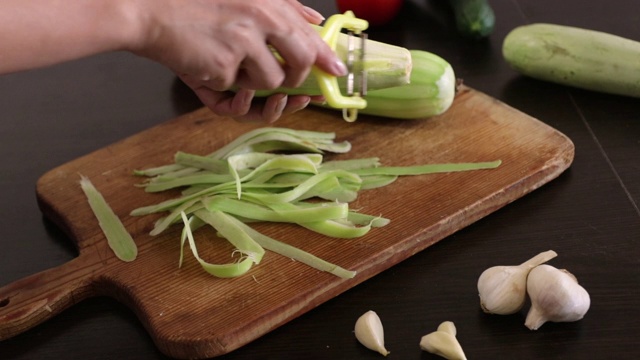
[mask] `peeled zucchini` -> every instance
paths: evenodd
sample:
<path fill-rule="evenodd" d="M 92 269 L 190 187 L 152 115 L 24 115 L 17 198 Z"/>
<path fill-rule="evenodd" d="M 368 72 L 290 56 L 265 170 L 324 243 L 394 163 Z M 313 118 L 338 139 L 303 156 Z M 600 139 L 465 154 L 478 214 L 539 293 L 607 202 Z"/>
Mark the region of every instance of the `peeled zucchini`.
<path fill-rule="evenodd" d="M 515 28 L 504 39 L 502 51 L 505 60 L 517 71 L 525 75 L 538 79 L 599 92 L 636 97 L 640 97 L 640 42 L 598 31 L 559 25 L 538 23 Z"/>
<path fill-rule="evenodd" d="M 372 73 L 368 72 L 368 85 L 375 81 L 378 86 L 370 87 L 364 98 L 367 102 L 366 108 L 358 110 L 358 114 L 366 114 L 399 119 L 415 119 L 426 118 L 441 114 L 451 106 L 456 92 L 457 82 L 454 71 L 449 63 L 438 55 L 423 50 L 406 50 L 410 55 L 410 78 L 407 84 L 384 88 L 379 82 L 380 76 L 372 77 Z M 270 91 L 263 91 L 257 92 L 257 96 L 265 96 L 275 93 L 319 95 L 321 93 L 317 84 L 311 77 L 299 88 L 280 88 Z M 383 68 L 378 66 L 374 72 L 384 72 Z M 374 60 L 368 60 L 368 64 Z M 330 107 L 324 104 L 320 106 Z"/>
<path fill-rule="evenodd" d="M 455 97 L 457 82 L 454 71 L 450 64 L 439 56 L 429 52 L 420 50 L 410 50 L 413 65 L 409 84 L 396 87 L 369 91 L 366 96 L 367 106 L 358 113 L 401 119 L 417 119 L 430 117 L 444 113 L 451 105 Z"/>

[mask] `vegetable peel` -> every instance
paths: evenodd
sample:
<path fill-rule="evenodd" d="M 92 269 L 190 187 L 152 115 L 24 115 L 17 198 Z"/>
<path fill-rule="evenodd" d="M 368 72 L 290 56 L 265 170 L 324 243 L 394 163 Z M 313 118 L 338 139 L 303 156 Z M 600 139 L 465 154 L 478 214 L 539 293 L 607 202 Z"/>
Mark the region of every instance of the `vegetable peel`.
<path fill-rule="evenodd" d="M 158 235 L 172 225 L 182 221 L 184 228 L 181 239 L 180 266 L 183 262 L 184 246 L 188 241 L 194 256 L 205 270 L 215 276 L 226 277 L 243 275 L 259 262 L 267 249 L 343 278 L 352 278 L 355 273 L 292 246 L 271 238 L 252 229 L 247 223 L 258 221 L 283 222 L 292 223 L 322 235 L 334 238 L 352 239 L 364 236 L 374 228 L 385 226 L 391 221 L 380 215 L 375 216 L 361 213 L 349 208 L 349 203 L 357 198 L 359 191 L 388 185 L 400 176 L 423 175 L 430 173 L 490 169 L 500 166 L 500 161 L 472 163 L 435 164 L 399 167 L 383 166 L 377 158 L 324 161 L 324 151 L 347 152 L 352 148 L 349 142 L 335 143 L 335 134 L 270 127 L 257 129 L 242 135 L 216 151 L 205 156 L 177 152 L 173 164 L 134 172 L 149 178 L 145 186 L 161 188 L 167 184 L 186 187 L 181 196 L 155 204 L 134 209 L 130 214 L 136 216 L 165 212 L 169 213 L 157 221 L 151 234 Z M 238 262 L 231 264 L 209 264 L 198 255 L 192 231 L 206 225 L 213 227 L 219 235 L 233 244 L 241 255 Z M 304 153 L 291 153 L 292 149 L 303 149 Z"/>
<path fill-rule="evenodd" d="M 117 257 L 121 260 L 126 262 L 130 262 L 136 259 L 138 253 L 136 244 L 130 234 L 126 229 L 121 221 L 108 204 L 101 193 L 95 187 L 88 177 L 81 175 L 80 185 L 88 200 L 90 207 L 98 221 L 101 228 L 107 240 L 109 246 Z"/>

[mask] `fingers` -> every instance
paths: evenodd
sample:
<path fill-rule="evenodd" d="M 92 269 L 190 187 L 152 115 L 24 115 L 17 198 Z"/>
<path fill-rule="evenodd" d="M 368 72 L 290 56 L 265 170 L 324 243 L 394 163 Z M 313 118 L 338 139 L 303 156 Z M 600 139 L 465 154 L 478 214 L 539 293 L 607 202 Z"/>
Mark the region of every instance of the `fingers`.
<path fill-rule="evenodd" d="M 310 24 L 323 21 L 322 15 L 294 0 L 216 0 L 223 5 L 214 12 L 204 8 L 190 13 L 198 17 L 180 32 L 170 32 L 166 35 L 157 37 L 162 43 L 158 44 L 158 49 L 163 49 L 163 60 L 192 88 L 203 103 L 217 114 L 231 117 L 244 121 L 260 121 L 273 122 L 282 116 L 306 107 L 312 99 L 307 96 L 291 96 L 277 95 L 254 101 L 254 92 L 250 90 L 274 89 L 278 87 L 297 87 L 308 77 L 311 69 L 314 65 L 330 74 L 341 77 L 347 73 L 346 67 Z M 170 45 L 177 47 L 175 51 L 168 51 Z M 229 89 L 242 89 L 233 94 Z M 190 5 L 202 4 L 198 2 Z"/>
<path fill-rule="evenodd" d="M 305 108 L 310 102 L 310 97 L 304 95 L 288 96 L 284 94 L 275 94 L 261 101 L 255 101 L 251 108 L 247 114 L 234 118 L 238 121 L 243 122 L 264 122 L 270 124 L 275 122 L 283 116 L 296 112 Z"/>
<path fill-rule="evenodd" d="M 268 47 L 259 44 L 252 48 L 252 55 L 246 58 L 243 63 L 236 76 L 235 83 L 239 88 L 263 89 L 267 89 L 271 90 L 283 85 L 286 75 L 282 65 L 278 61 Z"/>
<path fill-rule="evenodd" d="M 220 36 L 223 45 L 232 55 L 224 61 L 220 61 L 219 67 L 231 63 L 238 63 L 234 84 L 240 87 L 260 90 L 264 89 L 271 90 L 281 86 L 286 87 L 297 87 L 308 77 L 312 67 L 316 64 L 327 73 L 340 77 L 347 73 L 346 67 L 310 24 L 309 21 L 317 22 L 322 20 L 322 16 L 314 10 L 308 8 L 293 0 L 269 1 L 261 11 L 253 11 L 249 21 L 234 20 L 222 30 L 227 32 L 225 37 Z M 267 11 L 269 7 L 277 7 L 278 11 Z"/>
<path fill-rule="evenodd" d="M 307 22 L 318 25 L 325 20 L 324 16 L 323 16 L 318 12 L 312 8 L 304 5 L 299 2 L 300 1 L 294 0 L 287 0 L 306 20 Z"/>
<path fill-rule="evenodd" d="M 256 103 L 251 111 L 244 116 L 235 119 L 242 121 L 256 122 L 261 121 L 268 123 L 272 123 L 280 118 L 287 104 L 288 100 L 286 94 L 277 94 L 267 97 L 263 104 Z"/>
<path fill-rule="evenodd" d="M 199 87 L 197 88 L 192 88 L 194 92 L 203 104 L 210 109 L 216 114 L 221 116 L 238 117 L 246 115 L 251 108 L 253 97 L 255 92 L 252 90 L 248 90 L 242 89 L 235 93 L 227 91 L 215 91 L 205 87 Z"/>
<path fill-rule="evenodd" d="M 284 60 L 282 67 L 285 76 L 283 80 L 282 85 L 286 87 L 297 87 L 307 78 L 313 65 L 317 62 L 317 59 L 320 54 L 327 53 L 322 57 L 327 56 L 333 57 L 337 61 L 336 56 L 330 48 L 308 24 L 304 24 L 300 31 L 294 32 L 288 36 L 274 35 L 270 36 L 267 40 L 278 52 Z"/>
<path fill-rule="evenodd" d="M 290 87 L 297 87 L 308 77 L 310 69 L 313 65 L 317 65 L 324 71 L 336 76 L 346 75 L 347 70 L 344 64 L 324 41 L 315 29 L 309 25 L 309 20 L 321 15 L 313 10 L 303 6 L 299 2 L 292 0 L 287 0 L 295 11 L 290 17 L 290 25 L 292 29 L 285 27 L 285 31 L 274 31 L 267 36 L 267 42 L 273 46 L 284 60 L 283 68 L 285 73 L 283 86 Z"/>
<path fill-rule="evenodd" d="M 218 0 L 227 3 L 225 7 L 216 13 L 217 17 L 207 22 L 207 17 L 212 15 L 204 10 L 200 13 L 204 17 L 186 28 L 184 32 L 171 32 L 167 35 L 157 37 L 163 42 L 156 47 L 162 51 L 164 62 L 177 73 L 188 74 L 192 81 L 217 91 L 223 91 L 234 87 L 271 90 L 280 87 L 298 87 L 309 75 L 311 68 L 316 65 L 327 73 L 337 76 L 347 75 L 346 67 L 310 24 L 322 22 L 322 15 L 294 0 Z M 167 51 L 173 47 L 180 47 L 176 51 Z M 187 49 L 189 56 L 183 55 Z M 202 30 L 211 27 L 209 31 Z"/>
<path fill-rule="evenodd" d="M 303 6 L 303 10 L 302 14 L 308 22 L 312 23 L 317 25 L 326 19 L 320 13 L 313 9 L 307 6 Z"/>
<path fill-rule="evenodd" d="M 288 98 L 287 105 L 284 110 L 282 115 L 294 113 L 301 110 L 307 107 L 310 103 L 313 97 L 311 97 L 304 95 L 289 95 Z"/>
<path fill-rule="evenodd" d="M 304 95 L 287 96 L 286 94 L 275 94 L 263 99 L 254 99 L 255 90 L 240 89 L 235 93 L 227 91 L 220 92 L 212 90 L 206 87 L 197 87 L 192 89 L 205 106 L 212 110 L 216 115 L 231 117 L 241 122 L 261 122 L 272 123 L 276 121 L 284 115 L 290 114 L 303 109 L 312 101 L 317 98 Z M 183 79 L 188 86 L 190 83 Z"/>

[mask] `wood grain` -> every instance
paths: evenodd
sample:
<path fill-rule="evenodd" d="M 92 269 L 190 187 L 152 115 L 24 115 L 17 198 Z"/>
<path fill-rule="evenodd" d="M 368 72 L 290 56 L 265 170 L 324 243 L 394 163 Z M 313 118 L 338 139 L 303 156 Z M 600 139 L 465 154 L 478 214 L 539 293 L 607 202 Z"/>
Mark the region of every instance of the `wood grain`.
<path fill-rule="evenodd" d="M 247 276 L 231 279 L 218 279 L 207 275 L 191 257 L 178 269 L 179 228 L 155 237 L 148 236 L 156 217 L 130 217 L 131 209 L 172 197 L 177 193 L 149 194 L 134 186 L 140 179 L 132 176 L 132 170 L 169 163 L 177 150 L 207 154 L 257 125 L 240 124 L 230 119 L 215 116 L 205 109 L 174 119 L 54 169 L 42 176 L 36 190 L 42 212 L 64 230 L 77 244 L 79 255 L 75 260 L 0 288 L 0 340 L 24 332 L 88 297 L 103 295 L 114 297 L 134 310 L 161 351 L 175 358 L 196 358 L 213 357 L 230 352 L 405 259 L 552 180 L 571 165 L 575 147 L 567 137 L 545 124 L 473 89 L 463 88 L 451 109 L 441 116 L 415 121 L 381 119 L 363 116 L 355 123 L 345 123 L 337 112 L 314 109 L 301 111 L 280 121 L 277 126 L 311 130 L 335 132 L 338 140 L 349 140 L 353 146 L 352 152 L 330 158 L 380 157 L 382 164 L 398 166 L 433 163 L 503 160 L 499 169 L 400 178 L 394 185 L 364 192 L 351 206 L 366 213 L 382 215 L 392 220 L 388 226 L 374 230 L 362 238 L 350 240 L 328 238 L 292 225 L 278 224 L 257 224 L 256 228 L 268 235 L 301 248 L 358 273 L 354 279 L 343 280 L 270 252 Z M 139 247 L 139 258 L 131 263 L 120 262 L 110 251 L 79 186 L 79 173 L 88 176 L 123 220 Z M 212 261 L 228 261 L 229 245 L 220 241 L 206 241 L 201 235 L 201 256 Z"/>

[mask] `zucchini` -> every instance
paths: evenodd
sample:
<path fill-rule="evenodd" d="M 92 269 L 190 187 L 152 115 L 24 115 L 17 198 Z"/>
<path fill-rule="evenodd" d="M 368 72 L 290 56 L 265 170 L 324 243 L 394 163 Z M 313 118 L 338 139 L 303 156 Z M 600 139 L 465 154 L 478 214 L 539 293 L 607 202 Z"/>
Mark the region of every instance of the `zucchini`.
<path fill-rule="evenodd" d="M 640 42 L 598 31 L 554 24 L 538 23 L 515 28 L 504 39 L 502 50 L 504 59 L 517 71 L 533 78 L 584 89 L 606 93 L 636 97 L 640 97 Z"/>
<path fill-rule="evenodd" d="M 369 91 L 365 97 L 367 104 L 366 108 L 359 110 L 359 113 L 401 119 L 417 119 L 431 117 L 445 112 L 451 105 L 455 97 L 457 82 L 454 71 L 450 64 L 438 55 L 423 50 L 410 50 L 413 65 L 409 84 L 397 87 Z"/>
<path fill-rule="evenodd" d="M 478 39 L 487 37 L 493 32 L 495 24 L 495 14 L 488 0 L 447 0 L 453 10 L 456 27 L 459 34 L 468 38 Z"/>
<path fill-rule="evenodd" d="M 368 47 L 365 63 L 367 70 L 367 83 L 368 91 L 364 97 L 367 103 L 365 109 L 359 109 L 358 113 L 401 119 L 415 119 L 426 118 L 441 114 L 451 106 L 456 92 L 457 82 L 454 71 L 450 64 L 438 55 L 423 50 L 408 50 L 403 48 L 409 56 L 410 70 L 406 83 L 399 81 L 400 85 L 392 86 L 388 76 L 383 76 L 386 71 L 398 71 L 395 78 L 400 80 L 399 63 L 393 65 L 389 63 L 395 61 L 404 64 L 403 50 L 397 50 L 395 46 L 378 43 L 377 47 Z M 266 96 L 276 93 L 315 95 L 322 95 L 314 77 L 310 76 L 299 88 L 289 88 L 283 87 L 273 90 L 256 92 L 256 96 Z M 389 52 L 385 60 L 381 60 L 378 51 L 384 52 L 386 48 Z M 318 104 L 324 107 L 334 109 L 327 104 Z M 391 61 L 390 56 L 400 56 L 395 60 Z M 341 87 L 345 84 L 341 77 L 339 83 Z"/>

